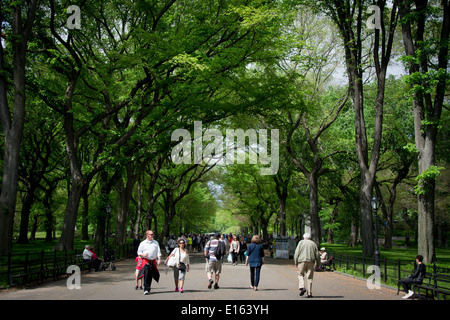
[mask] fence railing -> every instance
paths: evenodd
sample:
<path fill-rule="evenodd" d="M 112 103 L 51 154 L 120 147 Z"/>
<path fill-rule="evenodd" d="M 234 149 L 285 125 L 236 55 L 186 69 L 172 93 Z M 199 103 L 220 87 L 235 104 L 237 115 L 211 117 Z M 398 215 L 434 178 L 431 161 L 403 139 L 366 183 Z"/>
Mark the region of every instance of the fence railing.
<path fill-rule="evenodd" d="M 375 264 L 375 257 L 369 258 L 363 256 L 353 255 L 331 252 L 330 254 L 334 259 L 334 265 L 338 267 L 343 271 L 347 273 L 355 272 L 356 273 L 362 275 L 362 278 L 367 278 L 372 275 L 372 268 L 367 269 Z M 405 278 L 412 273 L 415 264 L 411 261 L 407 262 L 399 260 L 389 260 L 385 257 L 379 260 L 380 275 L 383 282 L 390 285 L 396 286 L 398 280 Z M 427 265 L 427 272 L 450 274 L 450 268 L 442 267 L 435 264 Z"/>
<path fill-rule="evenodd" d="M 24 286 L 32 282 L 42 283 L 45 280 L 52 278 L 56 280 L 62 275 L 66 273 L 67 268 L 71 265 L 77 262 L 76 256 L 83 253 L 84 248 L 76 248 L 75 250 L 53 251 L 45 250 L 29 252 L 29 250 L 23 254 L 15 254 L 11 253 L 5 256 L 0 256 L 0 288 L 6 288 L 20 284 Z M 129 244 L 121 246 L 110 246 L 108 250 L 114 250 L 114 258 L 119 259 L 129 257 L 133 251 Z M 104 247 L 100 247 L 96 252 L 100 259 L 104 258 Z M 17 278 L 17 281 L 12 280 Z"/>

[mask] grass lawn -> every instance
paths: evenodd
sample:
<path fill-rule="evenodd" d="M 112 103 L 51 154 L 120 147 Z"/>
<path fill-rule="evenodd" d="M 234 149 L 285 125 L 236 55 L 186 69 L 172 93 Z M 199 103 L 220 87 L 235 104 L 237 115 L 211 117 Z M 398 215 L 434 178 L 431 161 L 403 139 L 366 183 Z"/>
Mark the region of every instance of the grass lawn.
<path fill-rule="evenodd" d="M 61 233 L 57 233 L 56 236 L 57 238 L 49 242 L 45 241 L 45 232 L 36 232 L 36 240 L 29 240 L 29 244 L 18 244 L 13 241 L 12 252 L 14 255 L 19 254 L 23 254 L 28 251 L 30 253 L 35 252 L 39 252 L 43 250 L 46 251 L 52 251 L 55 246 L 58 242 L 59 237 Z M 82 250 L 86 244 L 93 244 L 93 240 L 85 241 L 76 236 L 75 238 L 74 245 L 75 249 L 81 249 L 82 254 Z"/>
<path fill-rule="evenodd" d="M 409 248 L 399 247 L 395 247 L 392 249 L 386 250 L 382 247 L 380 247 L 380 256 L 382 260 L 386 257 L 387 260 L 397 261 L 399 259 L 405 263 L 409 262 L 413 263 L 418 253 L 417 250 L 417 246 L 413 246 Z M 362 246 L 354 247 L 349 247 L 344 244 L 336 244 L 322 243 L 320 247 L 325 247 L 327 252 L 329 253 L 334 251 L 338 253 L 352 255 L 362 256 Z M 436 248 L 437 265 L 450 268 L 450 249 L 444 249 Z"/>
<path fill-rule="evenodd" d="M 412 273 L 414 261 L 417 254 L 417 246 L 409 248 L 398 247 L 388 250 L 380 247 L 380 268 L 382 277 L 381 282 L 393 287 L 397 287 L 398 273 L 398 260 L 401 260 L 401 279 Z M 362 270 L 372 264 L 372 257 L 366 257 L 363 269 L 362 258 L 362 246 L 354 247 L 349 247 L 344 244 L 334 244 L 322 243 L 320 247 L 325 247 L 329 255 L 335 254 L 336 271 L 362 278 L 367 278 L 371 275 Z M 446 268 L 450 268 L 450 249 L 444 249 L 436 248 L 437 266 Z M 337 253 L 340 253 L 341 260 L 340 267 L 337 262 Z M 442 284 L 450 290 L 450 283 Z M 387 268 L 384 270 L 384 259 L 386 259 Z M 433 268 L 429 267 L 427 271 L 431 272 Z M 348 263 L 345 263 L 346 258 L 348 254 Z M 356 255 L 356 262 L 354 258 Z"/>

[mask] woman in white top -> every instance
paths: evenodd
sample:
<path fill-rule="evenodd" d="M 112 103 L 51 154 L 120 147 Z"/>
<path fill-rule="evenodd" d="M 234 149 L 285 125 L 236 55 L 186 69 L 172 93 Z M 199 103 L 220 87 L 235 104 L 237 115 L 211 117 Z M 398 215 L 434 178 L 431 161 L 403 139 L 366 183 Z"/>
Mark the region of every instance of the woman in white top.
<path fill-rule="evenodd" d="M 233 239 L 230 245 L 230 252 L 232 259 L 232 263 L 233 265 L 237 265 L 237 257 L 239 253 L 240 249 L 240 244 L 238 240 L 237 239 L 236 235 L 233 235 Z"/>
<path fill-rule="evenodd" d="M 175 249 L 171 253 L 168 258 L 169 259 L 174 255 L 177 261 L 177 265 L 173 268 L 174 270 L 175 292 L 183 293 L 183 288 L 186 272 L 188 272 L 190 263 L 188 250 L 186 248 L 186 244 L 184 239 L 180 238 L 178 241 L 179 246 Z"/>

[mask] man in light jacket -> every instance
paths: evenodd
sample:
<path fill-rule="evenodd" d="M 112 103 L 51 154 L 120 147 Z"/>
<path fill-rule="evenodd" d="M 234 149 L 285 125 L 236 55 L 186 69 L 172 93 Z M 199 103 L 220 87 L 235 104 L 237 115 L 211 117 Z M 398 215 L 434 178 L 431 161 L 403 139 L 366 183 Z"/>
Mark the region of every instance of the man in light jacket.
<path fill-rule="evenodd" d="M 295 266 L 299 269 L 297 270 L 299 282 L 300 297 L 307 293 L 308 298 L 312 298 L 312 287 L 313 277 L 315 265 L 320 263 L 320 257 L 318 249 L 316 243 L 311 240 L 311 235 L 307 233 L 303 235 L 303 240 L 299 242 L 296 248 L 294 256 L 294 260 Z"/>

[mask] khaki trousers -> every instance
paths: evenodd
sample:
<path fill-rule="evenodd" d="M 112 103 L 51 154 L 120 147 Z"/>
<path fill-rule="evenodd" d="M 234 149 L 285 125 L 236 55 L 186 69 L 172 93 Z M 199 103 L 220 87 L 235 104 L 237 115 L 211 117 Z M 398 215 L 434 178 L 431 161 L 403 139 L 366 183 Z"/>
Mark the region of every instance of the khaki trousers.
<path fill-rule="evenodd" d="M 315 263 L 306 261 L 298 264 L 298 271 L 297 269 L 299 284 L 299 289 L 303 288 L 307 289 L 306 290 L 307 295 L 312 295 L 312 286 L 314 270 Z"/>

